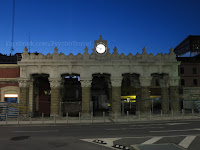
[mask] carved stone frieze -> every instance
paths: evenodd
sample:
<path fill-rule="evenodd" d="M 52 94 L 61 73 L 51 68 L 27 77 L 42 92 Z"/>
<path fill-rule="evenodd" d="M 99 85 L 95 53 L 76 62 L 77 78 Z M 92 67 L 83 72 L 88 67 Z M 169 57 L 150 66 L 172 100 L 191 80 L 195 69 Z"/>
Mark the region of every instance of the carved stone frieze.
<path fill-rule="evenodd" d="M 143 88 L 144 85 L 144 87 L 149 86 L 151 86 L 151 83 L 152 77 L 140 77 L 140 84 Z"/>
<path fill-rule="evenodd" d="M 169 86 L 179 86 L 179 83 L 180 77 L 173 77 L 169 78 Z"/>
<path fill-rule="evenodd" d="M 25 88 L 26 86 L 26 88 L 29 87 L 30 79 L 28 78 L 18 78 L 17 81 L 18 79 L 19 87 Z"/>
<path fill-rule="evenodd" d="M 50 86 L 52 88 L 57 88 L 61 87 L 61 78 L 49 78 Z"/>
<path fill-rule="evenodd" d="M 87 80 L 83 80 L 79 81 L 81 82 L 81 87 L 91 87 L 92 80 L 86 79 Z"/>
<path fill-rule="evenodd" d="M 121 87 L 122 82 L 122 78 L 111 78 L 111 83 L 112 87 Z"/>

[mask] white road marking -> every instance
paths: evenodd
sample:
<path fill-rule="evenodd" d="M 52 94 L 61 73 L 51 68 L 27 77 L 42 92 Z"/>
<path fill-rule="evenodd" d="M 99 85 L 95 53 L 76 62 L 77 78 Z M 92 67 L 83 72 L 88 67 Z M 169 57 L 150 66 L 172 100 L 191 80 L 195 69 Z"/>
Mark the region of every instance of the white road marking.
<path fill-rule="evenodd" d="M 117 150 L 115 149 L 117 148 L 111 147 L 113 146 L 113 142 L 122 138 L 96 138 L 99 140 L 101 140 L 107 143 L 108 144 L 102 144 L 93 142 L 93 141 L 97 139 L 81 139 L 83 141 L 91 143 L 100 145 L 106 147 L 113 149 Z"/>
<path fill-rule="evenodd" d="M 117 140 L 120 140 L 122 138 L 102 138 L 98 139 L 101 140 L 107 143 L 107 145 L 112 147 L 113 146 L 113 142 Z"/>
<path fill-rule="evenodd" d="M 181 146 L 185 148 L 188 148 L 189 146 L 196 137 L 197 136 L 188 136 L 184 138 L 179 144 L 179 146 Z"/>
<path fill-rule="evenodd" d="M 109 129 L 104 129 L 107 130 L 113 131 L 118 130 L 133 130 L 136 129 L 134 130 L 139 129 L 143 129 L 156 128 L 165 128 L 163 127 L 142 127 L 140 128 L 123 128 Z"/>
<path fill-rule="evenodd" d="M 111 146 L 113 146 L 113 142 L 117 140 L 128 138 L 152 138 L 140 144 L 152 144 L 163 138 L 168 137 L 187 137 L 179 143 L 179 146 L 181 146 L 185 148 L 188 148 L 193 140 L 197 137 L 195 136 L 200 136 L 200 134 L 195 134 L 193 135 L 178 135 L 162 136 L 158 137 L 154 136 L 150 136 L 134 137 L 127 137 L 111 138 L 104 138 L 88 139 L 80 139 L 80 140 L 91 143 L 100 145 L 106 147 L 110 147 L 108 148 L 115 149 L 115 150 L 117 149 Z M 96 139 L 101 140 L 107 143 L 108 144 L 102 144 L 93 142 L 94 140 L 98 140 Z M 133 147 L 135 145 L 129 145 Z"/>
<path fill-rule="evenodd" d="M 163 138 L 164 137 L 154 137 L 150 139 L 140 144 L 152 144 Z"/>
<path fill-rule="evenodd" d="M 195 129 L 190 129 L 176 130 L 168 130 L 154 131 L 148 131 L 151 132 L 174 132 L 187 131 L 200 131 L 200 128 L 193 128 Z"/>
<path fill-rule="evenodd" d="M 58 132 L 60 130 L 45 130 L 41 131 L 11 131 L 14 132 L 22 133 L 25 132 L 29 132 L 34 133 L 34 132 L 38 133 L 43 132 Z"/>
<path fill-rule="evenodd" d="M 141 128 L 121 128 L 124 129 L 143 129 L 156 128 L 165 128 L 163 127 L 143 127 Z"/>
<path fill-rule="evenodd" d="M 119 129 L 104 129 L 107 130 L 114 131 L 117 130 L 121 130 Z"/>
<path fill-rule="evenodd" d="M 139 127 L 142 126 L 140 127 L 145 126 L 143 127 L 150 126 L 155 126 L 168 125 L 177 125 L 190 124 L 188 123 L 167 123 L 163 124 L 155 124 L 141 125 L 129 125 L 135 127 Z"/>
<path fill-rule="evenodd" d="M 180 125 L 189 124 L 191 123 L 168 123 L 165 125 Z"/>

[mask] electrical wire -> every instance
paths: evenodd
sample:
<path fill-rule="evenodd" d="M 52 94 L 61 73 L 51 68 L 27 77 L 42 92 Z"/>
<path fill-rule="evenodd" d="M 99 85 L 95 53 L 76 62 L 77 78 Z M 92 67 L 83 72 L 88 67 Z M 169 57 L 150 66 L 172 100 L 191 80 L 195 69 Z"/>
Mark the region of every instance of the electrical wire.
<path fill-rule="evenodd" d="M 14 49 L 13 45 L 14 41 L 14 26 L 15 12 L 15 0 L 13 0 L 13 10 L 12 23 L 12 29 L 11 42 L 11 55 L 13 53 Z"/>

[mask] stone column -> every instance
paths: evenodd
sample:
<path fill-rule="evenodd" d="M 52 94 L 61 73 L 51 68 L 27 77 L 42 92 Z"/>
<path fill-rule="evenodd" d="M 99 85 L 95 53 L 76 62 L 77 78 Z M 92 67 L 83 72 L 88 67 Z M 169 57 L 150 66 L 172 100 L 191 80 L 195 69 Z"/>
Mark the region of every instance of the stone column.
<path fill-rule="evenodd" d="M 150 77 L 140 77 L 140 83 L 141 87 L 140 89 L 141 95 L 141 99 L 139 101 L 139 107 L 140 105 L 139 111 L 144 114 L 145 113 L 149 113 L 149 112 L 151 108 L 150 94 L 150 90 L 151 82 L 152 78 Z"/>
<path fill-rule="evenodd" d="M 29 90 L 29 79 L 27 78 L 19 78 L 18 81 L 20 89 L 19 100 L 19 113 L 22 115 L 27 115 L 28 111 L 28 106 Z"/>
<path fill-rule="evenodd" d="M 180 113 L 180 108 L 179 93 L 178 94 L 179 81 L 180 77 L 175 77 L 177 78 L 170 78 L 169 81 L 169 89 L 170 97 L 171 103 L 170 101 L 171 110 L 172 110 L 176 113 Z"/>
<path fill-rule="evenodd" d="M 91 105 L 90 107 L 91 99 L 91 83 L 92 81 L 88 79 L 86 80 L 81 80 L 82 94 L 82 116 L 87 117 L 89 117 L 91 114 Z"/>
<path fill-rule="evenodd" d="M 111 83 L 108 83 L 109 95 L 108 99 L 109 98 L 108 102 L 109 101 L 108 103 L 111 104 L 107 106 L 109 106 L 109 113 L 111 112 L 111 108 L 112 96 L 112 88 Z M 111 114 L 109 114 L 109 115 L 110 115 Z"/>
<path fill-rule="evenodd" d="M 169 94 L 167 81 L 163 79 L 160 79 L 159 81 L 161 88 L 161 102 L 162 100 L 161 105 L 163 112 L 164 113 L 166 114 L 169 113 Z"/>
<path fill-rule="evenodd" d="M 121 116 L 121 85 L 122 79 L 120 78 L 111 78 L 112 91 L 112 95 L 111 108 L 111 115 L 114 116 L 115 116 L 116 113 L 117 116 Z"/>
<path fill-rule="evenodd" d="M 50 108 L 51 106 L 50 110 L 51 108 L 50 116 L 55 116 L 53 115 L 59 116 L 59 113 L 61 116 L 60 112 L 60 108 L 61 110 L 60 105 L 60 101 L 61 103 L 60 98 L 60 86 L 61 78 L 49 78 L 51 91 L 51 104 Z"/>
<path fill-rule="evenodd" d="M 141 108 L 140 104 L 142 104 L 140 102 L 141 98 L 140 85 L 139 80 L 134 80 L 134 86 L 136 89 L 136 115 L 137 113 L 140 109 Z"/>
<path fill-rule="evenodd" d="M 29 102 L 28 109 L 29 113 L 32 113 L 32 116 L 34 111 L 33 104 L 33 100 L 34 102 L 33 97 L 33 79 L 30 80 L 29 91 Z"/>

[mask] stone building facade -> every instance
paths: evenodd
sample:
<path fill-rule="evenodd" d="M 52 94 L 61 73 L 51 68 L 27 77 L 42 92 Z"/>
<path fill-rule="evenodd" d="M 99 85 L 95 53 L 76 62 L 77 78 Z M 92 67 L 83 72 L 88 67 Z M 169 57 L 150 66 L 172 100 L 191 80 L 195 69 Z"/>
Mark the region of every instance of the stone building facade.
<path fill-rule="evenodd" d="M 169 53 L 165 54 L 160 53 L 156 55 L 151 54 L 147 54 L 146 50 L 144 47 L 142 54 L 137 53 L 136 55 L 128 54 L 130 55 L 119 54 L 115 46 L 114 51 L 111 55 L 108 48 L 107 41 L 100 38 L 94 42 L 93 52 L 89 55 L 87 46 L 82 54 L 73 55 L 71 52 L 68 56 L 59 52 L 56 46 L 53 54 L 48 53 L 46 56 L 41 53 L 37 54 L 32 53 L 28 54 L 26 46 L 23 53 L 21 61 L 17 61 L 20 68 L 20 76 L 18 79 L 20 91 L 19 94 L 19 103 L 23 106 L 28 106 L 27 110 L 23 110 L 22 114 L 26 114 L 29 112 L 35 112 L 37 108 L 35 102 L 37 98 L 36 94 L 38 90 L 36 84 L 36 79 L 45 78 L 47 87 L 46 93 L 50 90 L 48 95 L 50 96 L 50 115 L 61 115 L 60 104 L 62 101 L 61 94 L 61 90 L 64 78 L 61 77 L 66 74 L 70 75 L 75 74 L 80 76 L 81 90 L 81 111 L 83 116 L 89 116 L 91 112 L 91 90 L 93 79 L 95 74 L 99 76 L 105 75 L 107 80 L 109 92 L 110 94 L 109 99 L 111 106 L 111 113 L 119 115 L 121 114 L 121 101 L 122 81 L 125 75 L 132 76 L 133 84 L 136 90 L 136 94 L 138 101 L 136 102 L 137 108 L 141 113 L 145 113 L 150 110 L 150 102 L 146 101 L 150 96 L 150 88 L 152 83 L 152 79 L 158 77 L 161 90 L 162 108 L 163 112 L 166 113 L 172 108 L 175 112 L 179 112 L 180 108 L 178 101 L 167 101 L 170 99 L 177 100 L 179 99 L 178 90 L 179 82 L 178 69 L 179 61 L 178 63 L 172 48 Z"/>
<path fill-rule="evenodd" d="M 10 98 L 17 99 L 19 95 L 19 88 L 17 78 L 21 77 L 20 76 L 20 70 L 18 65 L 17 64 L 17 55 L 11 56 L 4 55 L 0 54 L 0 102 L 4 102 L 8 100 L 8 98 Z"/>

